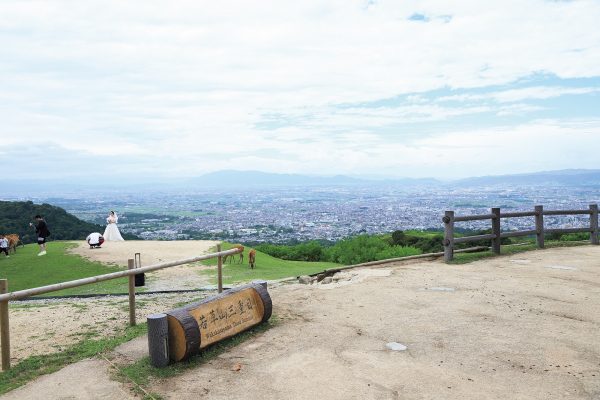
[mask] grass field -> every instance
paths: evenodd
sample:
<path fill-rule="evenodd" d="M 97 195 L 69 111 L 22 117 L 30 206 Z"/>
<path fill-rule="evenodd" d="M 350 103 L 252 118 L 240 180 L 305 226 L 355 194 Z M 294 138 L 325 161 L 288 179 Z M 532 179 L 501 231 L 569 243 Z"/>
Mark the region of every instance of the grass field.
<path fill-rule="evenodd" d="M 24 247 L 19 247 L 16 254 L 11 253 L 9 259 L 0 253 L 0 278 L 8 280 L 9 291 L 15 291 L 88 277 L 113 272 L 120 271 L 120 268 L 89 261 L 77 255 L 67 253 L 68 247 L 74 245 L 67 242 L 48 242 L 47 249 L 47 255 L 38 257 L 39 249 L 37 245 L 31 244 Z M 50 293 L 43 296 L 51 296 L 73 294 L 113 293 L 127 293 L 127 278 L 122 278 Z"/>
<path fill-rule="evenodd" d="M 247 246 L 244 251 L 244 263 L 238 264 L 236 255 L 235 262 L 230 263 L 228 259 L 223 269 L 223 282 L 228 284 L 251 281 L 255 279 L 259 279 L 272 280 L 316 273 L 328 269 L 340 267 L 339 264 L 327 262 L 310 262 L 282 260 L 257 251 L 255 269 L 250 269 L 248 263 L 248 253 L 249 249 Z M 201 273 L 210 276 L 212 282 L 216 282 L 216 278 L 214 270 L 206 270 Z M 222 249 L 226 250 L 232 247 L 230 243 L 223 243 Z M 207 263 L 212 263 L 209 265 L 216 265 L 216 260 L 208 260 Z M 215 249 L 210 251 L 217 251 Z"/>
<path fill-rule="evenodd" d="M 437 236 L 442 235 L 445 233 L 442 231 L 431 231 L 411 230 L 407 230 L 403 232 L 408 236 L 413 236 L 427 238 L 431 238 Z"/>

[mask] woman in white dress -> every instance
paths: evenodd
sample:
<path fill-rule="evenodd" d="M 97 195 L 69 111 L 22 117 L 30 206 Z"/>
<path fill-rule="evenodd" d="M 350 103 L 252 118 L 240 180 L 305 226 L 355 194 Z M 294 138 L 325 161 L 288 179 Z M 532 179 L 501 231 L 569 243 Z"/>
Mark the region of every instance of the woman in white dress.
<path fill-rule="evenodd" d="M 121 235 L 117 226 L 118 218 L 114 211 L 110 211 L 108 218 L 106 219 L 107 223 L 107 226 L 104 232 L 103 236 L 106 241 L 122 241 L 124 240 Z"/>

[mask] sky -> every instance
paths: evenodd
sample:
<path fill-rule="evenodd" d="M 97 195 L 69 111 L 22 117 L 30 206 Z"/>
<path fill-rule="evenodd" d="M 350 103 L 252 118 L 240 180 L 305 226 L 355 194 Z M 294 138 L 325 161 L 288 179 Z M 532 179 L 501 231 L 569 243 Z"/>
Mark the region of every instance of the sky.
<path fill-rule="evenodd" d="M 600 127 L 600 1 L 499 0 L 429 1 L 326 0 L 280 1 L 53 1 L 1 0 L 0 5 L 0 164 L 10 179 L 80 180 L 179 179 L 221 170 L 257 170 L 267 172 L 374 177 L 432 177 L 445 179 L 575 168 L 599 168 Z"/>

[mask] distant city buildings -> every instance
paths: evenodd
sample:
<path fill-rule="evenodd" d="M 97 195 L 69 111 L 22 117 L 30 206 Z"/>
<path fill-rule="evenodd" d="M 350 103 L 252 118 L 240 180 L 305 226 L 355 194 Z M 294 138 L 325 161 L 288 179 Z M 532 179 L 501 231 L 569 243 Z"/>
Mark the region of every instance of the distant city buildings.
<path fill-rule="evenodd" d="M 121 229 L 147 239 L 175 240 L 196 239 L 219 239 L 244 242 L 286 243 L 295 241 L 318 240 L 334 241 L 357 234 L 389 233 L 395 230 L 423 230 L 444 228 L 441 219 L 445 210 L 454 210 L 457 215 L 486 214 L 495 206 L 507 211 L 533 210 L 534 205 L 541 204 L 547 209 L 559 209 L 588 208 L 589 204 L 598 201 L 598 189 L 592 187 L 567 190 L 562 187 L 501 187 L 474 189 L 450 189 L 446 187 L 421 189 L 398 187 L 347 186 L 330 188 L 316 187 L 264 189 L 253 192 L 223 191 L 209 191 L 202 193 L 176 194 L 123 194 L 112 199 L 111 207 L 119 211 Z M 97 203 L 83 199 L 54 199 L 52 203 L 64 207 L 73 214 L 83 219 L 102 224 L 106 210 Z M 562 216 L 558 217 L 546 217 L 546 227 L 575 227 L 587 224 L 586 216 Z M 520 230 L 533 229 L 534 222 L 532 217 L 503 220 L 503 230 Z M 457 222 L 457 228 L 472 229 L 490 229 L 489 221 Z"/>

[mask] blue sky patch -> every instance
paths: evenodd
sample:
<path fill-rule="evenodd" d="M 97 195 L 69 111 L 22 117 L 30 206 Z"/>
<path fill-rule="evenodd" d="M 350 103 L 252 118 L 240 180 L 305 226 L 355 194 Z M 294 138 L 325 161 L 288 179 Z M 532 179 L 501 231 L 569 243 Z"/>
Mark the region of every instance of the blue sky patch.
<path fill-rule="evenodd" d="M 424 22 L 428 22 L 429 20 L 429 19 L 426 15 L 418 13 L 415 13 L 408 17 L 408 20 L 415 21 Z"/>

